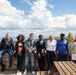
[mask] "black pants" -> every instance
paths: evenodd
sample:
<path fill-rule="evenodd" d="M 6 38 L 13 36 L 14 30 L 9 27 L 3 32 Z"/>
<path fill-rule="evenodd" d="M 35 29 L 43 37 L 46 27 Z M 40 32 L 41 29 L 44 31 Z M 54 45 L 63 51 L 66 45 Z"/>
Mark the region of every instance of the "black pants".
<path fill-rule="evenodd" d="M 58 61 L 66 61 L 67 59 L 67 54 L 58 54 Z"/>
<path fill-rule="evenodd" d="M 47 51 L 47 55 L 48 65 L 48 69 L 49 71 L 51 67 L 52 68 L 54 64 L 53 61 L 54 63 L 55 57 L 55 52 L 53 51 Z"/>
<path fill-rule="evenodd" d="M 45 60 L 45 56 L 41 55 L 41 58 L 38 58 L 38 63 L 40 71 L 44 71 Z"/>
<path fill-rule="evenodd" d="M 22 71 L 22 67 L 23 61 L 23 56 L 18 56 L 17 59 L 17 70 Z"/>

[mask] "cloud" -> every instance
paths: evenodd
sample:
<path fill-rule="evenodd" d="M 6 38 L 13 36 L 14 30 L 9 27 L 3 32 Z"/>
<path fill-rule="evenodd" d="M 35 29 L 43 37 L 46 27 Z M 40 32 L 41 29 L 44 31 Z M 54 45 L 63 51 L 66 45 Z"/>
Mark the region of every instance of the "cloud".
<path fill-rule="evenodd" d="M 54 6 L 50 4 L 47 5 L 51 8 L 54 8 Z"/>
<path fill-rule="evenodd" d="M 12 6 L 9 1 L 5 0 L 1 0 L 0 3 L 0 32 L 3 31 L 3 33 L 10 32 L 13 36 L 17 36 L 20 32 L 21 35 L 21 33 L 25 35 L 26 36 L 31 32 L 35 33 L 36 39 L 39 34 L 43 34 L 46 38 L 47 37 L 51 34 L 53 34 L 55 36 L 59 36 L 60 33 L 63 32 L 67 34 L 69 32 L 73 32 L 71 33 L 75 34 L 76 24 L 76 15 L 72 14 L 69 15 L 69 14 L 64 15 L 60 16 L 58 16 L 54 17 L 49 9 L 47 9 L 47 6 L 51 6 L 49 7 L 53 8 L 55 7 L 50 4 L 48 4 L 47 0 L 37 0 L 32 3 L 28 0 L 23 0 L 26 2 L 28 3 L 26 4 L 32 5 L 31 7 L 30 14 L 26 15 L 23 13 L 26 11 L 19 10 L 15 7 Z"/>
<path fill-rule="evenodd" d="M 26 19 L 24 19 L 23 15 L 24 17 L 24 11 L 18 10 L 14 7 L 12 7 L 10 3 L 6 0 L 4 0 L 2 1 L 4 2 L 0 1 L 0 6 L 1 4 L 0 9 L 0 28 L 4 29 L 5 28 L 10 28 L 8 29 L 14 28 L 12 29 L 16 28 L 14 29 L 18 28 L 22 27 L 21 26 L 22 23 L 24 27 L 24 22 L 26 25 Z"/>
<path fill-rule="evenodd" d="M 28 0 L 20 0 L 21 3 L 26 3 L 31 6 L 34 5 Z"/>

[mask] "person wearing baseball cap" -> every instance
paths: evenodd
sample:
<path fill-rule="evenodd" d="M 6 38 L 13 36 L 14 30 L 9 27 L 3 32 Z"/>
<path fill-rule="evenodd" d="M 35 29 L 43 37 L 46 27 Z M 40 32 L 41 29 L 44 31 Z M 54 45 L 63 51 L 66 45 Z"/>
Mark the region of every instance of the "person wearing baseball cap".
<path fill-rule="evenodd" d="M 68 47 L 68 43 L 65 39 L 65 35 L 66 34 L 62 33 L 60 35 L 60 40 L 57 41 L 56 49 L 56 53 L 58 53 L 58 60 L 61 61 L 66 61 L 67 59 Z"/>

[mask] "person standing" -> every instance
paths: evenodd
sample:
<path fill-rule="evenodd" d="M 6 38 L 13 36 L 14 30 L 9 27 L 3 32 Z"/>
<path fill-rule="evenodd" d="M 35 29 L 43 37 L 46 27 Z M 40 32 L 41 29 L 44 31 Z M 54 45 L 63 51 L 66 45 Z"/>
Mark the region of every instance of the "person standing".
<path fill-rule="evenodd" d="M 60 40 L 57 41 L 56 51 L 56 55 L 58 52 L 58 61 L 66 61 L 67 60 L 68 48 L 68 42 L 66 41 L 64 36 L 66 35 L 63 33 L 61 33 L 60 36 Z"/>
<path fill-rule="evenodd" d="M 71 43 L 70 41 L 68 45 L 69 53 L 69 57 L 71 61 L 72 59 L 72 55 L 75 54 L 76 54 L 76 46 L 75 37 L 73 35 L 71 38 Z M 76 64 L 76 60 L 72 60 L 75 62 Z"/>
<path fill-rule="evenodd" d="M 25 69 L 24 74 L 27 74 L 28 64 L 30 59 L 31 64 L 31 68 L 32 74 L 35 74 L 34 63 L 34 52 L 36 48 L 36 44 L 34 40 L 34 34 L 32 33 L 30 33 L 29 37 L 25 42 L 25 44 L 29 50 L 25 52 Z"/>
<path fill-rule="evenodd" d="M 54 64 L 53 63 L 55 59 L 55 55 L 56 45 L 57 42 L 56 41 L 52 35 L 51 36 L 50 34 L 49 39 L 47 42 L 46 49 L 47 49 L 47 53 L 48 65 L 48 74 L 50 74 L 50 68 L 52 68 Z"/>
<path fill-rule="evenodd" d="M 39 39 L 36 44 L 37 54 L 38 58 L 38 62 L 40 71 L 44 71 L 45 61 L 45 52 L 46 48 L 45 43 L 43 40 L 43 35 L 39 35 Z"/>
<path fill-rule="evenodd" d="M 24 39 L 25 39 L 24 35 L 18 35 L 17 37 L 17 41 L 15 47 L 15 48 L 17 55 L 17 75 L 21 75 L 22 67 L 23 60 L 25 52 L 25 44 Z"/>
<path fill-rule="evenodd" d="M 3 63 L 2 57 L 4 53 L 8 53 L 9 55 L 9 67 L 12 67 L 12 51 L 14 54 L 14 45 L 13 40 L 10 36 L 10 33 L 6 33 L 6 37 L 5 37 L 1 40 L 1 44 L 0 57 L 0 64 L 2 68 L 2 73 L 5 69 L 5 65 Z"/>

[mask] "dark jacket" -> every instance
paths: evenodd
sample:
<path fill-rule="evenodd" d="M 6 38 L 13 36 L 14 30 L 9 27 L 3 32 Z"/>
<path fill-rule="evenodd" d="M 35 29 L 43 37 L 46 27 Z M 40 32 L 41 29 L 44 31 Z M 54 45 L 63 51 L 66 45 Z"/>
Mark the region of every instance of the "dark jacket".
<path fill-rule="evenodd" d="M 22 44 L 22 48 L 23 46 L 22 50 L 22 54 L 26 53 L 25 52 L 25 46 L 23 45 L 25 45 L 23 41 Z M 18 50 L 18 43 L 20 42 L 16 42 L 15 49 L 17 54 Z"/>
<path fill-rule="evenodd" d="M 13 39 L 11 37 L 8 41 L 10 42 L 7 43 L 6 41 L 8 40 L 5 38 L 4 37 L 1 41 L 1 49 L 0 47 L 1 50 L 6 49 L 12 49 L 14 52 L 14 46 Z"/>
<path fill-rule="evenodd" d="M 45 43 L 43 40 L 43 45 L 40 44 L 40 40 L 39 42 L 38 40 L 36 44 L 37 54 L 39 53 L 42 54 L 42 50 L 43 48 L 45 52 L 46 48 Z"/>

